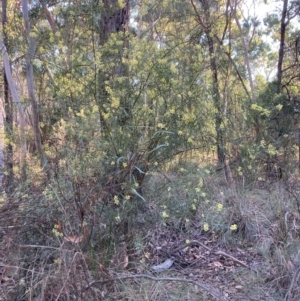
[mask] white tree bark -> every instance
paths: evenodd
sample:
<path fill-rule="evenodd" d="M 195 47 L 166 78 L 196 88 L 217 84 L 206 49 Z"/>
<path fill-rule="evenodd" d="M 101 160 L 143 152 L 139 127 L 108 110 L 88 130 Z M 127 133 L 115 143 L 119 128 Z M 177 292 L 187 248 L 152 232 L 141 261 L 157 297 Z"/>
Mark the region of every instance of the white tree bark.
<path fill-rule="evenodd" d="M 3 60 L 5 72 L 9 86 L 13 99 L 13 100 L 17 107 L 19 116 L 19 125 L 20 137 L 21 145 L 20 160 L 20 164 L 21 170 L 23 169 L 25 161 L 27 148 L 26 147 L 25 129 L 25 125 L 24 110 L 21 102 L 19 96 L 15 83 L 12 76 L 9 60 L 8 54 L 5 46 L 1 38 L 0 39 L 0 46 L 2 53 Z"/>
<path fill-rule="evenodd" d="M 243 48 L 244 54 L 244 60 L 246 67 L 248 75 L 249 82 L 251 93 L 251 100 L 255 102 L 254 86 L 252 72 L 248 53 L 249 49 L 249 39 L 246 37 L 244 37 L 241 25 L 236 12 L 238 5 L 238 1 L 236 0 L 234 0 L 234 7 L 231 3 L 231 1 L 229 1 L 232 13 L 233 13 L 234 18 L 239 30 Z"/>

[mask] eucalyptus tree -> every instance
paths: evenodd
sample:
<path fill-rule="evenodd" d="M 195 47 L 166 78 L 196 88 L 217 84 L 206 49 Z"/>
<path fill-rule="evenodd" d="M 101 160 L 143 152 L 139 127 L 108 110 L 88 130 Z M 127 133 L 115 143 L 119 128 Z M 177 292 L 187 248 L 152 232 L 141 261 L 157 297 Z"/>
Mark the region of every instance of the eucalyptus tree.
<path fill-rule="evenodd" d="M 244 20 L 242 21 L 247 22 L 243 29 L 239 18 L 238 13 L 241 12 L 241 8 L 239 6 L 238 1 L 234 0 L 232 4 L 230 0 L 229 2 L 230 8 L 230 13 L 231 12 L 233 16 L 239 31 L 240 37 L 239 37 L 242 43 L 244 59 L 248 75 L 248 79 L 251 93 L 251 100 L 253 101 L 255 100 L 254 89 L 254 84 L 251 65 L 249 55 L 249 50 L 251 41 L 253 37 L 253 34 L 251 37 L 249 20 Z M 259 23 L 257 20 L 253 19 L 253 32 L 254 32 Z"/>
<path fill-rule="evenodd" d="M 204 35 L 207 47 L 209 58 L 209 66 L 211 74 L 211 96 L 214 102 L 215 110 L 216 110 L 215 117 L 216 142 L 218 159 L 219 163 L 223 166 L 228 183 L 232 183 L 233 181 L 226 154 L 225 127 L 227 107 L 227 98 L 222 98 L 220 87 L 220 66 L 217 58 L 222 55 L 221 46 L 225 38 L 227 38 L 228 28 L 231 16 L 228 14 L 229 4 L 228 2 L 222 3 L 212 0 L 202 0 L 196 5 L 195 1 L 191 0 L 191 4 L 194 10 L 196 16 L 196 20 L 200 28 Z M 222 20 L 221 22 L 217 22 L 217 20 Z"/>
<path fill-rule="evenodd" d="M 297 17 L 299 18 L 300 10 L 300 6 L 298 1 L 294 1 L 284 0 L 282 4 L 281 14 L 280 19 L 280 28 L 279 47 L 278 56 L 277 73 L 276 78 L 277 76 L 277 93 L 280 93 L 282 90 L 282 86 L 286 84 L 283 83 L 283 79 L 285 71 L 287 71 L 294 66 L 297 59 L 295 56 L 294 64 L 290 65 L 285 67 L 284 60 L 285 55 L 288 55 L 289 49 L 290 47 L 294 53 L 298 53 L 298 39 L 299 41 L 298 34 L 294 37 L 294 43 L 288 45 L 289 41 L 287 35 L 289 30 L 288 27 L 294 27 L 291 23 L 294 18 Z M 286 80 L 290 81 L 290 77 Z"/>
<path fill-rule="evenodd" d="M 281 92 L 283 87 L 286 89 L 293 81 L 292 74 L 297 70 L 296 65 L 297 65 L 298 41 L 297 18 L 299 18 L 300 8 L 298 1 L 283 0 L 281 3 L 275 6 L 273 11 L 270 11 L 264 19 L 267 34 L 269 34 L 274 42 L 278 45 L 277 65 L 276 70 L 277 93 Z"/>
<path fill-rule="evenodd" d="M 34 88 L 33 67 L 32 60 L 35 54 L 36 48 L 36 42 L 34 38 L 31 34 L 30 22 L 29 17 L 28 8 L 28 4 L 27 0 L 22 0 L 22 10 L 24 22 L 26 37 L 28 40 L 28 50 L 26 56 L 26 70 L 27 74 L 26 77 L 27 83 L 28 95 L 31 105 L 32 110 L 33 128 L 35 143 L 36 148 L 40 159 L 40 163 L 43 168 L 46 163 L 46 158 L 43 151 L 42 141 L 40 128 L 39 115 L 39 106 L 38 101 L 36 97 L 35 86 Z"/>
<path fill-rule="evenodd" d="M 4 162 L 4 185 L 6 192 L 10 192 L 13 186 L 13 149 L 11 141 L 11 137 L 13 133 L 13 113 L 12 100 L 6 73 L 4 71 L 3 77 L 4 99 L 3 107 L 4 107 L 5 116 L 4 131 L 8 141 L 10 141 L 5 145 L 5 149 L 3 149 L 4 154 L 3 158 Z M 7 33 L 6 29 L 7 23 L 7 1 L 5 0 L 2 3 L 2 25 L 3 45 L 6 49 L 6 51 L 9 51 L 9 46 Z"/>
<path fill-rule="evenodd" d="M 2 54 L 4 70 L 4 103 L 5 121 L 4 126 L 5 136 L 4 143 L 6 147 L 5 154 L 4 186 L 7 192 L 12 192 L 13 176 L 13 162 L 15 159 L 13 155 L 14 150 L 13 145 L 15 142 L 13 136 L 17 136 L 13 129 L 14 121 L 13 114 L 15 105 L 17 108 L 17 115 L 19 135 L 19 143 L 18 148 L 15 148 L 15 153 L 19 153 L 19 168 L 24 176 L 25 172 L 26 162 L 26 129 L 24 108 L 21 99 L 16 83 L 11 66 L 11 61 L 9 54 L 15 52 L 16 45 L 15 40 L 14 29 L 12 29 L 12 24 L 8 19 L 8 15 L 12 20 L 12 14 L 11 9 L 8 14 L 8 10 L 7 1 L 2 1 L 2 26 L 3 42 L 0 38 L 0 45 Z"/>

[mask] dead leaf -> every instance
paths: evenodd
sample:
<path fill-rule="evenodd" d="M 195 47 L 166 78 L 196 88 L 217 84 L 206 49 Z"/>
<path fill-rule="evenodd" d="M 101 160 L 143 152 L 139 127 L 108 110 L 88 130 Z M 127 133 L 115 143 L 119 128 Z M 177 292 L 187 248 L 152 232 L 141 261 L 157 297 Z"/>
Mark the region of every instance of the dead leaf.
<path fill-rule="evenodd" d="M 295 267 L 293 263 L 292 263 L 289 259 L 287 263 L 286 261 L 286 267 L 288 271 L 293 271 Z"/>
<path fill-rule="evenodd" d="M 221 262 L 217 261 L 213 261 L 212 265 L 215 267 L 223 267 L 223 264 Z"/>
<path fill-rule="evenodd" d="M 77 236 L 66 236 L 64 237 L 64 241 L 67 242 L 77 243 L 77 244 L 83 241 L 83 240 L 88 238 L 89 234 L 88 226 L 86 225 L 84 225 L 83 228 L 83 235 Z"/>
<path fill-rule="evenodd" d="M 236 285 L 235 288 L 239 290 L 243 289 L 243 286 L 241 285 Z"/>
<path fill-rule="evenodd" d="M 237 293 L 237 290 L 235 288 L 231 287 L 232 288 L 226 288 L 225 291 L 229 294 L 233 294 Z"/>
<path fill-rule="evenodd" d="M 4 276 L 4 277 L 1 278 L 1 283 L 3 283 L 7 282 L 11 280 L 9 277 Z"/>
<path fill-rule="evenodd" d="M 64 237 L 64 241 L 69 242 L 75 243 L 79 243 L 83 241 L 84 237 L 83 235 L 79 236 L 68 236 Z"/>
<path fill-rule="evenodd" d="M 58 221 L 57 225 L 57 229 L 59 233 L 63 233 L 63 230 L 62 223 L 59 219 Z"/>
<path fill-rule="evenodd" d="M 123 265 L 123 269 L 126 269 L 129 263 L 129 261 L 127 253 L 125 253 L 125 255 Z"/>

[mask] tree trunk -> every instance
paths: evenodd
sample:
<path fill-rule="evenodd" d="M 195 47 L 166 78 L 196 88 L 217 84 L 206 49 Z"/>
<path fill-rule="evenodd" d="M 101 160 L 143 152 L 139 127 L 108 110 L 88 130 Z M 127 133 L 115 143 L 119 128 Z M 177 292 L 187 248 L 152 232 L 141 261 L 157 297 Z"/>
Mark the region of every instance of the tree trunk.
<path fill-rule="evenodd" d="M 211 2 L 208 0 L 200 0 L 201 6 L 202 4 L 204 15 L 202 19 L 193 1 L 193 0 L 190 1 L 197 15 L 198 22 L 201 26 L 206 36 L 209 55 L 210 66 L 210 70 L 212 74 L 212 96 L 216 110 L 215 121 L 215 126 L 217 137 L 216 136 L 217 151 L 218 161 L 224 169 L 226 179 L 228 184 L 231 185 L 233 181 L 232 175 L 230 169 L 229 164 L 226 158 L 226 152 L 224 136 L 223 123 L 224 114 L 226 110 L 224 110 L 226 104 L 222 102 L 219 85 L 218 70 L 216 58 L 216 54 L 213 37 L 212 28 L 212 23 L 210 11 Z"/>
<path fill-rule="evenodd" d="M 123 8 L 118 8 L 118 0 L 103 0 L 103 8 L 101 12 L 100 25 L 100 45 L 104 45 L 107 41 L 112 33 L 123 33 L 124 35 L 123 44 L 120 48 L 117 54 L 113 58 L 116 63 L 114 68 L 111 69 L 108 74 L 100 70 L 99 73 L 99 98 L 102 104 L 107 102 L 108 95 L 105 86 L 105 81 L 109 80 L 110 77 L 115 76 L 119 77 L 122 76 L 126 76 L 128 73 L 127 67 L 122 63 L 123 49 L 128 46 L 128 40 L 126 34 L 128 30 L 129 19 L 129 15 L 130 7 L 129 0 L 125 0 Z M 124 125 L 131 116 L 131 110 L 130 106 L 126 101 L 126 97 L 122 97 L 120 105 L 123 107 L 123 112 L 122 116 L 118 116 L 119 123 Z M 111 61 L 112 57 L 106 58 Z M 104 59 L 104 65 L 105 63 L 105 57 Z"/>
<path fill-rule="evenodd" d="M 16 86 L 12 76 L 9 59 L 6 48 L 2 40 L 0 40 L 0 47 L 2 51 L 3 60 L 4 64 L 5 72 L 6 77 L 12 97 L 14 102 L 17 107 L 18 111 L 19 122 L 20 138 L 21 143 L 20 158 L 20 168 L 23 172 L 24 170 L 26 154 L 26 148 L 25 127 L 25 123 L 24 110 L 20 100 Z"/>
<path fill-rule="evenodd" d="M 31 103 L 33 116 L 33 128 L 36 148 L 40 159 L 40 163 L 43 168 L 46 163 L 46 158 L 43 151 L 41 135 L 40 127 L 39 122 L 39 110 L 34 87 L 33 70 L 33 66 L 31 60 L 34 55 L 36 48 L 35 41 L 30 35 L 30 26 L 27 0 L 22 0 L 22 8 L 24 23 L 25 28 L 28 39 L 29 44 L 29 48 L 26 56 L 27 78 L 27 83 L 28 95 Z"/>
<path fill-rule="evenodd" d="M 283 2 L 283 6 L 281 19 L 280 36 L 280 40 L 279 53 L 277 69 L 277 93 L 280 93 L 282 88 L 282 80 L 283 72 L 282 68 L 283 64 L 284 52 L 285 36 L 286 28 L 287 27 L 289 22 L 287 21 L 286 20 L 287 14 L 288 0 L 284 0 Z"/>
<path fill-rule="evenodd" d="M 122 63 L 122 59 L 124 56 L 123 50 L 128 47 L 128 39 L 125 33 L 128 31 L 129 15 L 130 6 L 128 0 L 123 1 L 124 5 L 122 8 L 118 7 L 118 0 L 102 0 L 103 8 L 101 12 L 100 25 L 100 45 L 103 46 L 108 40 L 111 34 L 115 33 L 123 34 L 123 44 L 119 46 L 117 53 L 103 58 L 103 64 L 106 65 L 106 70 L 99 70 L 99 95 L 100 107 L 108 102 L 109 95 L 105 86 L 105 82 L 114 77 L 126 77 L 128 74 L 127 66 Z M 123 110 L 118 117 L 118 125 L 123 126 L 131 120 L 131 108 L 126 99 L 127 99 L 126 95 L 120 100 L 120 105 Z M 129 227 L 130 215 L 121 222 L 120 229 L 124 229 L 120 235 L 124 235 L 126 243 L 127 242 L 131 241 Z M 121 187 L 124 182 L 124 178 L 114 174 L 113 179 L 109 180 L 116 184 L 115 187 Z M 114 66 L 110 70 L 108 66 L 110 61 L 114 61 Z M 122 192 L 117 189 L 114 193 L 118 193 Z M 102 124 L 105 124 L 105 120 L 102 120 Z M 106 129 L 110 135 L 110 129 Z M 117 154 L 119 150 L 115 150 Z"/>
<path fill-rule="evenodd" d="M 249 82 L 251 93 L 251 101 L 255 101 L 254 88 L 254 86 L 252 72 L 248 53 L 249 49 L 249 41 L 248 35 L 247 33 L 247 37 L 244 37 L 244 33 L 243 33 L 241 25 L 236 12 L 237 6 L 238 5 L 237 0 L 235 0 L 234 5 L 234 7 L 232 6 L 230 1 L 229 1 L 233 15 L 239 30 L 240 36 L 242 43 L 244 55 L 244 60 L 246 67 L 248 75 Z"/>
<path fill-rule="evenodd" d="M 46 1 L 40 0 L 39 1 L 41 4 L 43 8 L 44 12 L 46 16 L 50 26 L 52 30 L 53 33 L 54 31 L 54 34 L 57 30 L 58 29 L 56 24 L 51 13 L 47 7 Z"/>
<path fill-rule="evenodd" d="M 13 149 L 11 139 L 13 132 L 13 111 L 12 100 L 8 82 L 6 75 L 4 71 L 4 110 L 5 114 L 4 127 L 5 136 L 9 141 L 4 147 L 4 175 L 3 182 L 6 193 L 11 193 L 13 189 L 13 177 L 14 179 L 13 170 Z M 8 40 L 6 28 L 7 22 L 7 0 L 2 0 L 2 22 L 3 42 L 8 51 Z"/>
<path fill-rule="evenodd" d="M 215 106 L 217 110 L 216 116 L 215 119 L 215 125 L 217 136 L 217 148 L 218 160 L 222 165 L 225 159 L 225 152 L 223 135 L 222 124 L 222 116 L 221 99 L 220 95 L 218 77 L 218 73 L 216 61 L 215 56 L 214 43 L 212 37 L 210 36 L 210 32 L 206 32 L 207 42 L 208 40 L 208 45 L 210 60 L 210 67 L 212 74 L 212 93 Z"/>
<path fill-rule="evenodd" d="M 225 151 L 224 136 L 222 128 L 223 112 L 222 108 L 218 77 L 218 70 L 217 66 L 215 49 L 211 26 L 210 4 L 210 0 L 202 0 L 201 3 L 204 11 L 204 15 L 203 19 L 200 23 L 204 30 L 207 39 L 208 53 L 209 51 L 210 68 L 212 75 L 212 97 L 214 101 L 214 104 L 216 108 L 215 123 L 215 127 L 217 136 L 216 141 L 217 139 L 217 149 L 218 161 L 223 165 L 225 161 Z M 196 9 L 195 5 L 193 9 Z"/>
<path fill-rule="evenodd" d="M 129 14 L 130 7 L 129 4 L 129 0 L 125 0 L 124 3 L 125 3 L 124 7 L 120 9 L 116 8 L 118 4 L 118 0 L 103 0 L 103 9 L 101 14 L 100 27 L 100 43 L 103 45 L 108 39 L 111 33 L 125 32 L 128 30 Z"/>

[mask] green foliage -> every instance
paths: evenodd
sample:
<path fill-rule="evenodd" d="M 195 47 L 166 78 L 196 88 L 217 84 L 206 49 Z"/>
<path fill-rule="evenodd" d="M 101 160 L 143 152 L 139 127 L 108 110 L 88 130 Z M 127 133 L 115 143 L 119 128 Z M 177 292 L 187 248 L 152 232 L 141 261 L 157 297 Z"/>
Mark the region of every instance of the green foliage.
<path fill-rule="evenodd" d="M 33 58 L 35 89 L 38 100 L 43 146 L 48 162 L 43 168 L 39 167 L 34 148 L 33 132 L 29 117 L 25 131 L 29 151 L 26 164 L 27 179 L 19 168 L 20 136 L 17 122 L 13 133 L 3 133 L 4 145 L 12 144 L 14 152 L 14 170 L 16 186 L 12 196 L 3 196 L 3 200 L 22 200 L 22 205 L 16 211 L 21 213 L 20 225 L 31 225 L 20 239 L 27 244 L 51 245 L 61 248 L 65 235 L 81 237 L 86 225 L 89 231 L 88 243 L 72 247 L 88 254 L 93 258 L 92 269 L 95 274 L 101 261 L 108 268 L 118 244 L 125 242 L 142 257 L 144 232 L 140 229 L 155 224 L 163 229 L 172 228 L 190 234 L 194 226 L 202 235 L 219 235 L 233 242 L 258 236 L 263 226 L 270 227 L 275 216 L 260 217 L 253 201 L 244 189 L 245 183 L 254 185 L 270 180 L 272 174 L 277 173 L 277 180 L 284 174 L 295 172 L 296 160 L 299 150 L 298 132 L 299 122 L 299 93 L 297 53 L 294 47 L 297 32 L 292 28 L 288 29 L 282 91 L 278 93 L 278 83 L 267 78 L 267 73 L 274 74 L 277 56 L 262 37 L 264 33 L 255 18 L 245 19 L 237 7 L 237 15 L 244 27 L 238 28 L 226 1 L 194 1 L 195 5 L 178 1 L 143 1 L 131 8 L 130 31 L 123 32 L 111 30 L 107 39 L 101 38 L 101 20 L 108 10 L 101 1 L 54 2 L 49 10 L 57 27 L 56 32 L 51 29 L 40 4 L 33 2 L 30 11 L 32 27 L 31 37 L 35 40 L 37 48 Z M 28 96 L 23 88 L 25 84 L 24 54 L 27 48 L 27 38 L 23 33 L 22 14 L 10 7 L 8 33 L 12 68 L 27 116 L 31 115 Z M 279 15 L 269 14 L 265 21 L 268 33 L 278 40 Z M 235 182 L 229 189 L 218 170 L 228 164 L 232 171 Z M 280 220 L 278 239 L 287 242 L 289 230 L 284 229 L 284 209 L 278 205 Z M 245 63 L 245 44 L 246 48 L 253 74 L 253 92 L 250 82 L 250 75 Z M 109 11 L 112 19 L 124 6 L 121 0 Z M 273 200 L 259 200 L 265 211 L 272 211 Z M 225 159 L 216 168 L 216 159 L 221 148 Z M 54 265 L 58 267 L 61 259 L 59 254 Z M 63 224 L 64 236 L 59 227 Z M 211 4 L 204 8 L 203 2 Z"/>

